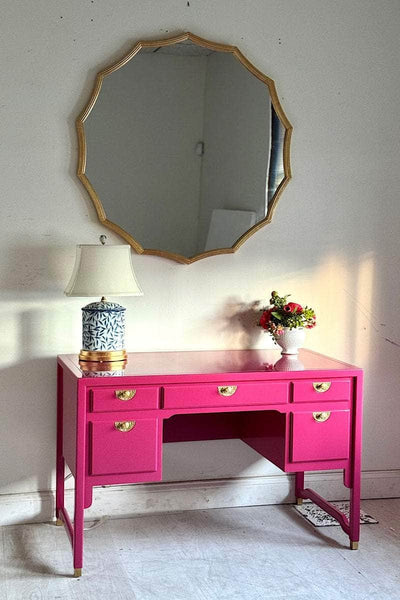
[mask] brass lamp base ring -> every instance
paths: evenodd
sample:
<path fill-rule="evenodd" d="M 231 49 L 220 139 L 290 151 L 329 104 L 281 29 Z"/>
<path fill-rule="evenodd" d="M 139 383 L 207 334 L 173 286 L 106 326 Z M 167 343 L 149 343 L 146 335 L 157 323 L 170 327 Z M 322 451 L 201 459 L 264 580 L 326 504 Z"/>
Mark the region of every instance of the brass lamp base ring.
<path fill-rule="evenodd" d="M 92 351 L 81 349 L 79 356 L 79 360 L 89 362 L 105 362 L 126 361 L 127 357 L 127 353 L 126 350 L 100 351 Z"/>
<path fill-rule="evenodd" d="M 122 361 L 102 362 L 95 362 L 81 361 L 80 359 L 79 363 L 80 369 L 87 372 L 95 372 L 97 373 L 107 371 L 115 371 L 124 370 L 127 364 L 126 360 Z"/>

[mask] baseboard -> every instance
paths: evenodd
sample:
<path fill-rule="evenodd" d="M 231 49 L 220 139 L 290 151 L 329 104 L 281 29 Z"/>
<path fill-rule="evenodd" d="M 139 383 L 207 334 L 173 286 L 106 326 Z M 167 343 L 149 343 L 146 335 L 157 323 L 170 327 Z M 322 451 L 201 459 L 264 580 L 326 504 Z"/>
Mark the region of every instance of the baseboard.
<path fill-rule="evenodd" d="M 93 505 L 85 511 L 85 519 L 90 520 L 97 519 L 105 515 L 116 518 L 145 514 L 216 508 L 289 503 L 294 502 L 293 483 L 293 475 L 283 475 L 214 480 L 113 486 L 94 488 Z M 49 491 L 0 495 L 0 525 L 10 525 L 37 522 L 48 522 L 54 520 L 54 491 Z M 400 470 L 367 471 L 362 474 L 362 499 L 400 497 Z M 348 491 L 343 485 L 342 474 L 337 472 L 325 472 L 306 474 L 306 486 L 313 488 L 329 500 L 348 500 Z M 73 507 L 73 490 L 66 490 L 66 503 L 68 507 Z"/>

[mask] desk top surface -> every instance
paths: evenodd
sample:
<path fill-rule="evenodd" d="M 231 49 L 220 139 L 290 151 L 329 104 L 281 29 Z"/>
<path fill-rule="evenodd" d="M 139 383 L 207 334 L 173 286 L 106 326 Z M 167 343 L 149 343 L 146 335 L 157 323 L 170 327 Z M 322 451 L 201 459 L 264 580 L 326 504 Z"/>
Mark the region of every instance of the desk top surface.
<path fill-rule="evenodd" d="M 203 375 L 227 373 L 245 374 L 275 372 L 287 373 L 303 371 L 342 371 L 349 375 L 351 371 L 360 371 L 360 368 L 320 354 L 312 351 L 303 349 L 296 356 L 281 356 L 280 350 L 232 350 L 156 352 L 129 353 L 127 362 L 123 369 L 114 367 L 112 371 L 109 363 L 93 363 L 84 365 L 79 363 L 78 355 L 66 354 L 58 357 L 60 363 L 73 373 L 75 377 L 84 378 L 115 376 L 144 376 Z"/>

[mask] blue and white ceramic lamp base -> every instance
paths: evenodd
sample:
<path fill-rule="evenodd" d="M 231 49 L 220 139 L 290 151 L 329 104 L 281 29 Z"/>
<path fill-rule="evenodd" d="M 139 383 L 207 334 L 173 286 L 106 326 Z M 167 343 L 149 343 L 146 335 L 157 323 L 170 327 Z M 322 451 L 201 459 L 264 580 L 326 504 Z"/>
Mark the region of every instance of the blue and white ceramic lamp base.
<path fill-rule="evenodd" d="M 117 303 L 109 302 L 103 297 L 99 302 L 91 303 L 82 308 L 82 349 L 79 356 L 80 361 L 95 362 L 104 362 L 125 361 L 128 356 L 124 348 L 125 326 L 125 308 Z"/>

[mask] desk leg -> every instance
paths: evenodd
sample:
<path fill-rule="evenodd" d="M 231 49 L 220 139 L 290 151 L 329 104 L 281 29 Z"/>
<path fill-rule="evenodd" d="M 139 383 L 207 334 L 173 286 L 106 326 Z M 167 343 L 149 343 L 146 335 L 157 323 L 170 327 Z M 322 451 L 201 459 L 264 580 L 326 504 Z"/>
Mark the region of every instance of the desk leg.
<path fill-rule="evenodd" d="M 76 446 L 76 465 L 74 507 L 73 544 L 73 559 L 74 573 L 77 578 L 82 574 L 83 559 L 84 518 L 85 482 L 85 471 L 86 467 L 85 462 L 86 435 L 85 412 L 85 403 L 78 390 L 77 416 L 76 427 L 77 427 Z"/>
<path fill-rule="evenodd" d="M 351 459 L 352 484 L 350 496 L 349 534 L 350 540 L 350 548 L 354 550 L 358 549 L 358 545 L 360 536 L 360 507 L 361 485 L 361 449 L 362 427 L 362 378 L 358 376 L 356 384 L 356 389 L 353 413 L 353 439 Z"/>
<path fill-rule="evenodd" d="M 295 488 L 296 504 L 299 505 L 303 504 L 303 499 L 301 494 L 304 490 L 304 472 L 299 472 L 295 473 Z"/>
<path fill-rule="evenodd" d="M 351 550 L 356 550 L 358 549 L 360 534 L 360 476 L 358 475 L 353 483 L 353 486 L 351 490 L 350 503 L 350 516 L 349 520 L 350 530 L 349 534 L 350 542 L 350 546 Z"/>
<path fill-rule="evenodd" d="M 77 477 L 75 492 L 74 522 L 73 527 L 73 563 L 75 576 L 80 576 L 83 564 L 83 557 L 84 513 L 84 497 L 83 486 L 79 483 Z"/>
<path fill-rule="evenodd" d="M 57 518 L 56 524 L 61 525 L 63 524 L 61 516 L 62 511 L 64 508 L 64 482 L 65 464 L 63 456 L 57 456 L 56 471 L 56 520 Z"/>
<path fill-rule="evenodd" d="M 63 455 L 63 373 L 62 369 L 58 364 L 57 395 L 57 443 L 56 447 L 57 451 L 56 456 L 56 513 L 57 525 L 62 525 L 61 512 L 64 507 L 64 487 L 65 467 L 65 463 Z"/>

